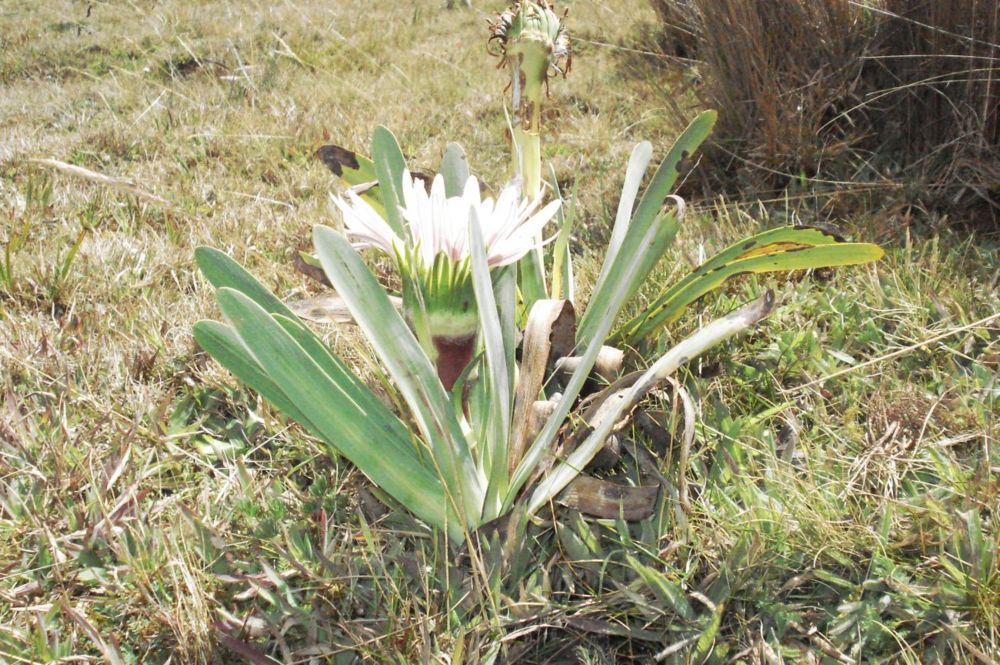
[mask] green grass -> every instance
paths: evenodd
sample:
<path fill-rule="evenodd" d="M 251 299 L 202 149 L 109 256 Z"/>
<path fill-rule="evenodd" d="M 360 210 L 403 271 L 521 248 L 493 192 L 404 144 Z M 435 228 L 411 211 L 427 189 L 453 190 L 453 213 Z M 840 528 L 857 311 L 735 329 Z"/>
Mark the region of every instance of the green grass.
<path fill-rule="evenodd" d="M 363 148 L 375 124 L 391 126 L 414 164 L 434 168 L 448 140 L 460 141 L 484 181 L 500 185 L 507 176 L 508 150 L 500 107 L 504 76 L 485 55 L 485 7 L 447 11 L 438 3 L 223 2 L 95 3 L 88 17 L 80 3 L 20 1 L 0 9 L 0 239 L 0 303 L 0 662 L 51 662 L 82 655 L 113 662 L 243 662 L 248 646 L 281 662 L 487 662 L 644 662 L 674 645 L 673 662 L 994 662 L 1000 643 L 998 383 L 1000 320 L 970 325 L 996 313 L 1000 295 L 998 251 L 988 240 L 949 232 L 898 233 L 888 216 L 852 221 L 854 237 L 883 241 L 889 255 L 875 266 L 786 279 L 745 279 L 680 320 L 661 345 L 773 285 L 782 303 L 760 330 L 710 354 L 684 378 L 701 416 L 689 465 L 690 511 L 678 514 L 668 499 L 643 523 L 596 522 L 563 509 L 556 522 L 532 526 L 496 576 L 496 563 L 450 548 L 397 510 L 388 510 L 363 477 L 237 384 L 194 346 L 191 324 L 215 314 L 210 289 L 193 269 L 193 247 L 207 243 L 231 253 L 285 299 L 317 290 L 291 267 L 314 223 L 336 223 L 325 200 L 333 179 L 310 155 L 325 138 Z M 554 135 L 543 145 L 565 192 L 580 182 L 577 270 L 584 296 L 593 280 L 632 143 L 648 137 L 662 156 L 673 134 L 667 72 L 645 55 L 653 13 L 640 0 L 574 1 L 568 25 L 578 40 L 573 72 L 551 86 Z M 696 210 L 643 297 L 706 254 L 791 213 L 744 203 Z M 163 206 L 47 170 L 29 159 L 54 158 L 129 181 L 176 204 Z M 364 370 L 351 330 L 330 329 L 328 341 Z M 662 473 L 676 474 L 676 450 L 659 456 Z"/>

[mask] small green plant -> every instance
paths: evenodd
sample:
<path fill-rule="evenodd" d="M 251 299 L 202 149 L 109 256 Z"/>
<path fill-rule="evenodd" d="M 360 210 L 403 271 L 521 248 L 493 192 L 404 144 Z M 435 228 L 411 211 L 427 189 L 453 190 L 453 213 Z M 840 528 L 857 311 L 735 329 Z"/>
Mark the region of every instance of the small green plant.
<path fill-rule="evenodd" d="M 455 541 L 517 507 L 533 515 L 573 482 L 646 393 L 692 358 L 763 319 L 773 304 L 772 294 L 702 328 L 640 372 L 614 383 L 584 408 L 578 401 L 620 310 L 655 266 L 677 231 L 676 214 L 659 212 L 675 179 L 681 155 L 698 147 L 715 116 L 708 112 L 692 123 L 652 178 L 635 214 L 615 227 L 600 279 L 577 329 L 571 301 L 537 300 L 529 313 L 519 365 L 515 341 L 517 297 L 516 272 L 500 258 L 500 242 L 485 242 L 480 215 L 484 212 L 458 147 L 450 147 L 433 187 L 455 192 L 457 182 L 468 195 L 419 198 L 392 134 L 380 127 L 373 140 L 374 162 L 354 157 L 355 169 L 341 169 L 348 181 L 376 173 L 379 186 L 340 202 L 350 236 L 395 254 L 403 281 L 402 315 L 346 237 L 323 225 L 313 229 L 319 264 L 365 335 L 406 405 L 407 416 L 399 418 L 279 300 L 221 252 L 202 247 L 197 253 L 198 265 L 215 288 L 226 323 L 199 322 L 194 329 L 198 343 L 241 379 L 364 471 L 376 484 L 427 523 L 446 530 Z M 760 235 L 720 254 L 662 298 L 671 317 L 735 272 L 811 267 L 815 261 L 849 263 L 876 259 L 882 251 L 871 245 L 842 243 L 813 229 L 787 229 Z M 457 372 L 453 362 L 440 365 L 440 344 L 421 344 L 421 328 L 437 318 L 452 327 L 457 302 L 474 317 L 463 321 L 463 339 L 472 334 L 471 360 Z M 526 220 L 507 191 L 490 211 L 506 209 L 507 220 L 491 220 L 491 228 L 515 228 Z M 551 367 L 573 355 L 575 369 L 558 395 L 553 394 Z M 646 337 L 668 319 L 653 308 L 639 328 Z M 436 232 L 440 246 L 416 260 Z M 460 252 L 451 256 L 447 238 L 463 244 Z M 625 187 L 641 179 L 641 170 L 632 169 Z M 436 199 L 425 218 L 416 210 Z M 617 336 L 637 338 L 628 327 Z M 827 248 L 820 254 L 806 252 L 812 246 Z"/>
<path fill-rule="evenodd" d="M 48 285 L 48 297 L 50 301 L 57 302 L 61 297 L 72 268 L 80 249 L 90 230 L 89 226 L 82 226 L 72 244 L 65 251 L 58 254 L 55 260 L 50 281 Z"/>
<path fill-rule="evenodd" d="M 24 194 L 25 202 L 25 210 L 20 219 L 14 220 L 8 228 L 7 236 L 3 244 L 3 254 L 0 258 L 0 291 L 10 291 L 14 285 L 15 272 L 14 255 L 24 247 L 30 235 L 32 215 L 39 211 L 47 211 L 51 205 L 53 190 L 53 183 L 50 177 L 31 175 L 27 181 Z"/>
<path fill-rule="evenodd" d="M 607 501 L 607 483 L 581 475 L 648 393 L 693 358 L 764 319 L 775 303 L 772 293 L 702 327 L 641 370 L 617 378 L 623 355 L 606 342 L 640 347 L 697 300 L 737 274 L 792 270 L 868 262 L 883 255 L 878 246 L 848 242 L 812 227 L 790 227 L 768 231 L 731 246 L 662 293 L 640 316 L 615 327 L 620 310 L 633 298 L 674 239 L 683 216 L 684 202 L 671 194 L 682 167 L 710 133 L 717 117 L 711 110 L 695 118 L 666 155 L 635 205 L 653 150 L 648 142 L 638 144 L 631 157 L 609 245 L 598 280 L 578 326 L 573 301 L 546 297 L 541 248 L 542 229 L 561 206 L 557 199 L 536 212 L 544 193 L 541 187 L 539 111 L 546 74 L 568 55 L 568 37 L 550 6 L 524 1 L 500 16 L 492 31 L 511 70 L 518 123 L 513 127 L 516 178 L 496 199 L 482 199 L 462 148 L 449 145 L 437 176 L 416 178 L 407 168 L 400 146 L 390 131 L 380 126 L 373 134 L 371 159 L 339 146 L 324 146 L 319 155 L 349 188 L 345 198 L 334 199 L 344 218 L 346 236 L 326 226 L 314 227 L 315 260 L 368 341 L 397 394 L 402 415 L 391 410 L 282 303 L 236 263 L 216 250 L 201 247 L 195 256 L 202 271 L 215 288 L 225 323 L 204 321 L 194 326 L 198 343 L 237 376 L 355 465 L 416 516 L 460 542 L 484 524 L 513 513 L 532 516 L 566 490 L 601 514 L 617 516 L 636 493 L 618 486 Z M 371 246 L 395 258 L 402 285 L 402 314 L 357 252 Z M 563 216 L 554 258 L 559 293 L 572 293 L 568 229 L 572 214 Z M 614 359 L 597 370 L 612 383 L 581 401 L 601 354 Z M 516 342 L 519 320 L 526 320 L 520 350 Z"/>
<path fill-rule="evenodd" d="M 30 224 L 26 219 L 22 219 L 19 224 L 13 224 L 10 228 L 8 237 L 4 243 L 2 261 L 0 261 L 0 290 L 7 291 L 13 288 L 15 273 L 14 255 L 24 246 L 29 235 Z"/>

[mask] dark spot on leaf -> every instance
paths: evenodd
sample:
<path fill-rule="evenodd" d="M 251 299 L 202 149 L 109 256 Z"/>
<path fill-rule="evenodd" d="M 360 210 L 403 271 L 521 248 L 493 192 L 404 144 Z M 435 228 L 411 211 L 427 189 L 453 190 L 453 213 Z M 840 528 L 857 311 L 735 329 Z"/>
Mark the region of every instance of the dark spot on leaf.
<path fill-rule="evenodd" d="M 797 225 L 796 228 L 806 228 L 818 231 L 824 235 L 833 238 L 838 242 L 844 242 L 845 238 L 842 234 L 841 230 L 833 225 L 819 222 L 815 222 L 810 224 Z"/>
<path fill-rule="evenodd" d="M 316 157 L 329 169 L 337 176 L 342 176 L 344 167 L 353 170 L 359 169 L 359 164 L 356 153 L 340 146 L 332 145 L 325 145 L 316 150 Z"/>
<path fill-rule="evenodd" d="M 756 241 L 755 240 L 751 240 L 747 242 L 742 246 L 743 251 L 744 250 L 748 250 L 755 246 L 756 245 Z"/>

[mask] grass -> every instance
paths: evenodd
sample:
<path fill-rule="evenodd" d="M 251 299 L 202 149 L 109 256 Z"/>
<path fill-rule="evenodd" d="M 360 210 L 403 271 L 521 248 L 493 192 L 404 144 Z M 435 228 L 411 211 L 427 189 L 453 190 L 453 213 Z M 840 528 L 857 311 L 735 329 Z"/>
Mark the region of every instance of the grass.
<path fill-rule="evenodd" d="M 570 510 L 528 532 L 503 579 L 475 574 L 474 561 L 381 502 L 377 491 L 198 352 L 190 335 L 193 321 L 215 315 L 209 288 L 194 271 L 192 249 L 203 242 L 227 250 L 286 299 L 316 291 L 291 265 L 314 223 L 335 223 L 325 203 L 333 178 L 310 155 L 327 133 L 343 145 L 362 147 L 377 122 L 393 128 L 414 164 L 434 167 L 447 141 L 460 141 L 486 183 L 504 181 L 508 154 L 500 105 L 503 76 L 485 56 L 485 7 L 445 11 L 439 3 L 207 2 L 178 0 L 142 5 L 22 1 L 5 3 L 0 18 L 0 388 L 0 662 L 68 662 L 77 657 L 114 663 L 319 662 L 645 662 L 658 654 L 666 662 L 994 662 L 1000 643 L 998 386 L 1000 320 L 993 318 L 1000 293 L 998 250 L 988 239 L 945 231 L 912 233 L 891 218 L 853 220 L 852 234 L 884 242 L 889 255 L 875 267 L 772 280 L 746 279 L 704 305 L 706 319 L 775 285 L 783 303 L 761 330 L 705 358 L 685 379 L 701 415 L 688 468 L 691 510 L 677 514 L 665 498 L 653 518 L 636 524 L 588 520 Z M 655 16 L 638 0 L 573 3 L 570 27 L 578 40 L 574 71 L 552 86 L 553 128 L 545 153 L 564 186 L 579 181 L 580 288 L 592 282 L 632 143 L 648 137 L 661 155 L 673 133 L 670 92 L 645 40 Z M 748 202 L 697 209 L 664 263 L 662 279 L 749 232 L 810 210 Z M 162 205 L 51 171 L 31 158 L 53 158 L 122 179 L 173 203 Z M 330 328 L 329 340 L 360 365 L 351 332 Z M 660 470 L 676 474 L 676 451 L 660 451 Z M 669 332 L 677 338 L 699 323 L 692 313 Z"/>
<path fill-rule="evenodd" d="M 836 189 L 838 196 L 860 195 L 939 214 L 943 222 L 996 230 L 998 205 L 994 193 L 1000 167 L 1000 99 L 996 83 L 1000 17 L 997 4 L 968 0 L 938 3 L 921 0 L 771 0 L 650 0 L 661 20 L 664 47 L 674 59 L 684 63 L 677 82 L 687 81 L 700 104 L 721 108 L 713 149 L 707 153 L 717 182 L 727 192 L 736 185 L 759 196 L 763 190 L 782 191 L 797 180 L 821 190 Z"/>

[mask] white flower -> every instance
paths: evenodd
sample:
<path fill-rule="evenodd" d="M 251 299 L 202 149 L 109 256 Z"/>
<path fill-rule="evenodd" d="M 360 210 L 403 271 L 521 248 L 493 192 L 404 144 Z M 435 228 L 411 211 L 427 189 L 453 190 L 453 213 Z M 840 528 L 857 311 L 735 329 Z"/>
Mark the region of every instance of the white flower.
<path fill-rule="evenodd" d="M 505 186 L 495 201 L 491 198 L 481 199 L 479 184 L 475 177 L 468 178 L 461 196 L 446 197 L 443 177 L 439 174 L 434 178 L 429 195 L 422 180 L 412 178 L 405 170 L 402 183 L 403 204 L 401 211 L 412 239 L 412 245 L 424 268 L 430 268 L 438 254 L 443 253 L 457 265 L 469 257 L 468 227 L 471 209 L 477 211 L 485 245 L 488 265 L 492 268 L 514 263 L 539 244 L 538 238 L 544 226 L 553 218 L 561 202 L 554 200 L 536 212 L 538 201 L 530 203 L 522 198 L 519 183 L 515 181 Z M 374 247 L 392 256 L 409 244 L 396 235 L 383 218 L 366 202 L 349 189 L 346 200 L 340 196 L 333 199 L 342 213 L 348 235 L 357 248 Z"/>

